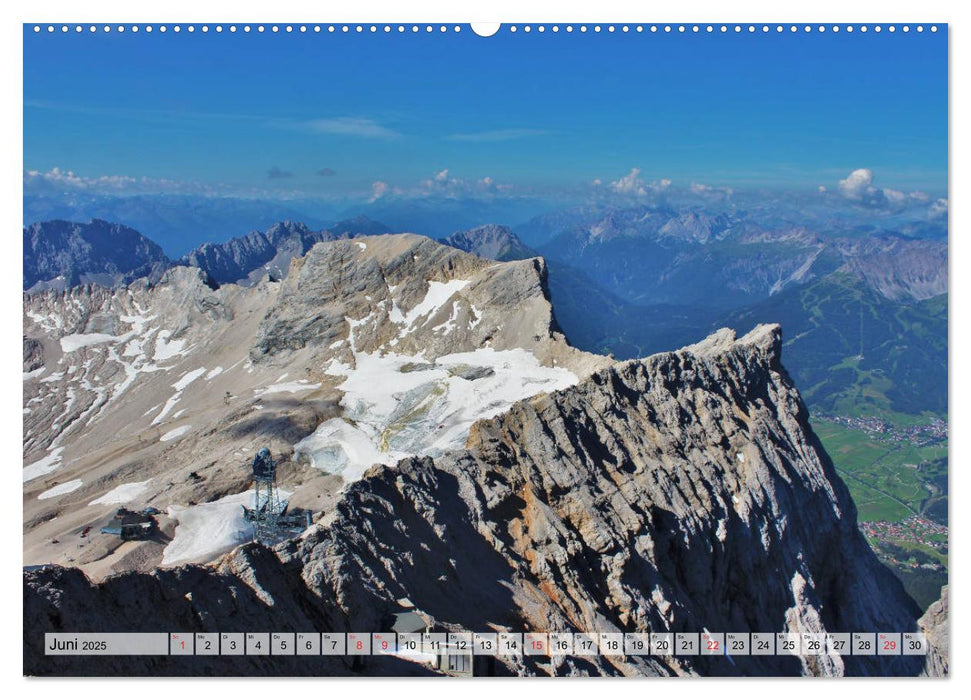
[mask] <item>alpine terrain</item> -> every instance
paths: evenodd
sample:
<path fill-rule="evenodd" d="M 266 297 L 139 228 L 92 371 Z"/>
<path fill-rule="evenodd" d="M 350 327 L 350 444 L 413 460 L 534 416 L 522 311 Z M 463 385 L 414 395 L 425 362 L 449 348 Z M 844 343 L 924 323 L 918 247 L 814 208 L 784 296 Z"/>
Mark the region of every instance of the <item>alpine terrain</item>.
<path fill-rule="evenodd" d="M 121 286 L 85 284 L 24 294 L 24 538 L 25 674 L 36 675 L 174 674 L 397 675 L 442 673 L 420 660 L 393 656 L 243 657 L 45 657 L 44 631 L 386 631 L 400 613 L 414 613 L 435 631 L 646 632 L 672 631 L 833 632 L 926 630 L 935 650 L 928 659 L 916 656 L 509 656 L 478 662 L 476 672 L 504 675 L 908 675 L 947 673 L 946 598 L 925 615 L 875 555 L 857 525 L 857 506 L 810 423 L 807 407 L 783 364 L 783 329 L 772 324 L 714 332 L 680 349 L 622 361 L 572 348 L 561 330 L 550 301 L 548 264 L 539 256 L 499 263 L 413 234 L 366 235 L 330 240 L 295 226 L 196 252 L 190 262 Z M 291 537 L 270 545 L 253 542 L 240 506 L 252 503 L 251 459 L 265 445 L 279 462 L 277 482 L 292 508 L 307 510 L 311 519 Z M 119 507 L 153 514 L 153 536 L 127 540 L 100 531 Z M 267 274 L 254 275 L 241 261 L 256 255 Z M 491 231 L 492 254 L 515 241 Z M 899 290 L 898 277 L 880 277 L 887 291 Z"/>

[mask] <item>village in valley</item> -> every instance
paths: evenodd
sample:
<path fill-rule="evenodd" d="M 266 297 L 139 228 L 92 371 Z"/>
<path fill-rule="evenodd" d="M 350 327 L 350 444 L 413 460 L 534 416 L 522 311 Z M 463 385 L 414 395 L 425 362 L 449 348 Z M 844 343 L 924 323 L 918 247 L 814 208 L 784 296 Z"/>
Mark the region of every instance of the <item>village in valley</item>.
<path fill-rule="evenodd" d="M 946 561 L 948 542 L 948 527 L 915 514 L 902 522 L 866 521 L 860 523 L 860 529 L 870 542 L 882 550 L 887 545 L 913 545 L 906 550 L 932 550 Z M 945 570 L 945 566 L 939 562 L 931 561 L 922 561 L 912 555 L 906 559 L 887 553 L 885 557 L 891 564 L 912 568 L 922 568 L 934 570 Z"/>

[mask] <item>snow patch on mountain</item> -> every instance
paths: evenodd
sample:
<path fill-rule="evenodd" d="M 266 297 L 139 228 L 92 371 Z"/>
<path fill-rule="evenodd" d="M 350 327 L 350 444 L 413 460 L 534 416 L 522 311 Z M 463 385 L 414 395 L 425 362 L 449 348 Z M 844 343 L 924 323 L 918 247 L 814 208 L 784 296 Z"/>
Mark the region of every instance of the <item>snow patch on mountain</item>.
<path fill-rule="evenodd" d="M 358 480 L 373 463 L 390 465 L 407 456 L 418 455 L 438 456 L 446 450 L 462 448 L 473 423 L 480 419 L 494 417 L 518 401 L 541 393 L 567 388 L 580 380 L 569 369 L 544 367 L 532 353 L 524 349 L 496 350 L 484 348 L 473 351 L 443 356 L 430 363 L 421 356 L 356 352 L 354 369 L 331 361 L 327 374 L 341 373 L 347 377 L 338 388 L 344 392 L 341 402 L 345 415 L 323 422 L 315 432 L 295 445 L 295 452 L 308 458 L 315 468 L 340 475 L 348 482 Z"/>
<path fill-rule="evenodd" d="M 70 493 L 80 488 L 83 484 L 82 480 L 78 479 L 75 479 L 53 487 L 38 495 L 38 500 L 45 500 Z"/>
<path fill-rule="evenodd" d="M 188 433 L 192 429 L 192 425 L 183 425 L 167 432 L 159 438 L 161 442 L 164 442 L 174 440 Z"/>
<path fill-rule="evenodd" d="M 178 402 L 181 398 L 183 391 L 194 381 L 206 372 L 206 367 L 200 367 L 185 374 L 176 382 L 172 386 L 177 390 L 166 402 L 159 414 L 153 420 L 151 425 L 155 425 L 159 424 Z"/>
<path fill-rule="evenodd" d="M 120 337 L 101 333 L 91 333 L 89 334 L 73 334 L 64 336 L 60 339 L 60 343 L 63 353 L 72 352 L 81 348 L 120 340 Z"/>
<path fill-rule="evenodd" d="M 178 521 L 173 539 L 166 547 L 163 553 L 162 566 L 169 566 L 194 562 L 206 562 L 251 538 L 251 526 L 244 520 L 242 506 L 252 506 L 254 491 L 250 490 L 243 493 L 226 496 L 213 502 L 191 506 L 172 505 L 168 509 L 168 516 Z M 287 499 L 293 493 L 280 489 L 280 498 Z"/>
<path fill-rule="evenodd" d="M 116 487 L 102 496 L 90 502 L 89 505 L 127 504 L 134 500 L 146 491 L 151 480 L 150 479 L 145 481 L 125 483 Z"/>
<path fill-rule="evenodd" d="M 274 393 L 298 393 L 321 388 L 321 384 L 317 383 L 312 383 L 307 380 L 302 379 L 290 382 L 279 382 L 268 386 L 262 389 L 257 389 L 255 394 L 259 396 Z"/>
<path fill-rule="evenodd" d="M 171 336 L 171 332 L 167 330 L 162 330 L 158 332 L 155 346 L 155 350 L 153 359 L 157 361 L 164 361 L 185 354 L 183 350 L 185 344 L 185 340 L 167 340 Z"/>
<path fill-rule="evenodd" d="M 424 298 L 420 303 L 407 312 L 402 321 L 404 327 L 401 333 L 402 337 L 415 326 L 416 322 L 423 318 L 433 315 L 450 300 L 452 296 L 463 289 L 469 284 L 469 280 L 451 280 L 447 282 L 430 281 L 428 289 Z"/>
<path fill-rule="evenodd" d="M 61 466 L 62 460 L 61 454 L 64 448 L 62 447 L 56 447 L 50 451 L 50 453 L 41 459 L 34 462 L 23 468 L 23 482 L 25 483 L 44 475 L 51 473 L 56 470 Z"/>

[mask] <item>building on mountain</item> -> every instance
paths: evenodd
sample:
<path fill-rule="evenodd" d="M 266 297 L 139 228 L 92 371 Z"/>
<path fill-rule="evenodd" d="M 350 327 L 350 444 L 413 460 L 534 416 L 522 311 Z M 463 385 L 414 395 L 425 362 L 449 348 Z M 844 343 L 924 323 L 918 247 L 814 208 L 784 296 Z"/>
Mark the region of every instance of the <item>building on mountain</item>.
<path fill-rule="evenodd" d="M 158 527 L 152 514 L 146 511 L 139 513 L 131 511 L 125 508 L 119 508 L 112 519 L 107 525 L 99 530 L 103 534 L 113 535 L 125 540 L 142 540 L 150 538 L 155 532 Z"/>

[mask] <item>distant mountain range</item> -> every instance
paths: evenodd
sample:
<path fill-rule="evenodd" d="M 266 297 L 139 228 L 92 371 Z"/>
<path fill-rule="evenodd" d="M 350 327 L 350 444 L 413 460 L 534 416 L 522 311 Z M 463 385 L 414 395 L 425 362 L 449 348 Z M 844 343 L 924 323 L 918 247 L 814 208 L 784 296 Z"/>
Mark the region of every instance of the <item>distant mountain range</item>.
<path fill-rule="evenodd" d="M 293 258 L 303 256 L 315 243 L 367 235 L 379 235 L 392 232 L 387 226 L 364 217 L 358 217 L 352 220 L 342 221 L 320 231 L 311 231 L 305 224 L 291 221 L 276 223 L 263 232 L 255 231 L 220 244 L 206 243 L 181 258 L 177 263 L 202 269 L 217 283 L 253 284 L 267 274 L 278 280 L 285 275 Z"/>
<path fill-rule="evenodd" d="M 422 198 L 404 197 L 384 197 L 368 204 L 347 209 L 341 215 L 341 219 L 363 214 L 373 220 L 382 221 L 396 231 L 416 233 L 437 239 L 447 237 L 456 231 L 472 228 L 486 223 L 497 222 L 508 225 L 529 220 L 554 206 L 552 202 L 534 197 L 497 196 L 490 198 L 431 194 Z"/>
<path fill-rule="evenodd" d="M 545 246 L 551 296 L 557 321 L 573 344 L 585 350 L 634 359 L 679 346 L 720 327 L 743 327 L 757 323 L 780 323 L 785 332 L 787 363 L 808 400 L 819 410 L 849 415 L 943 413 L 947 412 L 947 248 L 943 243 L 888 235 L 828 241 L 799 230 L 765 235 L 749 230 L 726 263 L 733 269 L 750 268 L 749 279 L 762 279 L 762 292 L 754 300 L 725 309 L 719 296 L 731 293 L 710 279 L 711 266 L 673 262 L 685 288 L 708 288 L 715 299 L 686 294 L 694 303 L 633 303 L 593 277 L 608 261 L 603 249 L 611 239 L 621 239 L 631 255 L 629 260 L 614 260 L 613 269 L 652 264 L 639 258 L 634 246 L 639 238 L 607 225 L 590 230 L 586 247 L 575 257 L 553 244 Z M 505 227 L 489 226 L 454 234 L 443 242 L 484 257 L 507 260 L 539 255 Z M 683 216 L 655 229 L 655 238 L 692 242 L 698 249 L 731 236 L 723 218 L 710 220 Z M 787 283 L 765 289 L 766 273 L 759 264 L 778 264 L 792 245 L 795 251 L 816 249 L 799 275 L 791 275 Z M 772 246 L 778 255 L 772 263 L 761 246 Z"/>
<path fill-rule="evenodd" d="M 286 201 L 273 201 L 255 198 L 216 197 L 178 194 L 109 196 L 75 193 L 67 197 L 63 195 L 25 194 L 23 201 L 23 224 L 56 219 L 71 221 L 87 221 L 94 219 L 125 223 L 159 244 L 170 258 L 178 258 L 204 241 L 221 242 L 244 231 L 266 228 L 277 222 L 289 219 L 302 221 L 311 226 L 322 226 L 325 222 L 341 218 L 336 210 L 318 202 Z"/>
<path fill-rule="evenodd" d="M 785 224 L 766 229 L 729 214 L 640 207 L 631 209 L 563 212 L 545 219 L 545 224 L 568 227 L 534 250 L 509 227 L 491 224 L 451 233 L 440 242 L 482 257 L 503 261 L 545 256 L 556 321 L 576 347 L 621 358 L 641 357 L 685 344 L 720 327 L 775 321 L 784 327 L 788 364 L 813 406 L 828 411 L 859 412 L 944 413 L 947 406 L 947 242 L 883 232 L 836 236 Z M 221 243 L 205 243 L 176 261 L 170 261 L 156 244 L 132 229 L 98 220 L 85 225 L 53 220 L 24 228 L 24 289 L 61 287 L 90 282 L 112 287 L 145 275 L 154 279 L 172 264 L 201 268 L 211 283 L 253 285 L 266 275 L 281 280 L 295 257 L 303 256 L 317 242 L 391 233 L 387 225 L 360 215 L 316 230 L 290 219 Z"/>
<path fill-rule="evenodd" d="M 730 309 L 755 303 L 791 287 L 815 281 L 847 265 L 866 279 L 868 284 L 887 298 L 923 300 L 947 292 L 947 242 L 913 238 L 891 233 L 863 236 L 823 235 L 795 225 L 764 227 L 743 216 L 644 207 L 610 211 L 593 220 L 571 226 L 536 248 L 544 256 L 584 270 L 594 281 L 625 300 L 640 304 L 694 305 Z"/>
<path fill-rule="evenodd" d="M 23 289 L 66 288 L 85 283 L 94 283 L 109 287 L 125 284 L 139 277 L 158 278 L 170 264 L 161 247 L 138 232 L 126 226 L 96 219 L 88 223 L 75 223 L 59 220 L 36 223 L 23 229 Z"/>
<path fill-rule="evenodd" d="M 249 286 L 266 275 L 278 279 L 284 276 L 292 259 L 303 255 L 317 242 L 389 233 L 388 227 L 365 217 L 358 218 L 337 222 L 319 231 L 312 231 L 305 224 L 288 220 L 275 223 L 264 231 L 254 231 L 221 243 L 205 243 L 177 260 L 170 260 L 157 244 L 133 229 L 96 219 L 88 223 L 75 223 L 57 220 L 36 223 L 24 229 L 24 290 L 63 288 L 92 282 L 109 288 L 126 284 L 139 277 L 148 277 L 155 281 L 169 266 L 180 265 L 199 268 L 216 284 L 235 283 Z"/>

